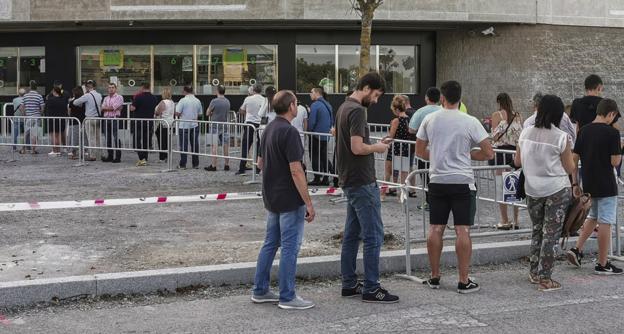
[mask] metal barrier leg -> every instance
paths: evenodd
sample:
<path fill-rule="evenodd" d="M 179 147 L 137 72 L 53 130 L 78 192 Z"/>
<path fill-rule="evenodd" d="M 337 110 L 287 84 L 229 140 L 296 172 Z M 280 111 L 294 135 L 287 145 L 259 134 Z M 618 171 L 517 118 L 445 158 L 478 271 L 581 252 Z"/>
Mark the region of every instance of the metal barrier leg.
<path fill-rule="evenodd" d="M 615 241 L 611 243 L 612 247 L 612 253 L 608 258 L 612 260 L 623 262 L 624 262 L 624 258 L 621 253 L 621 238 L 620 223 L 618 217 L 620 216 L 616 214 L 615 235 Z M 613 252 L 613 246 L 615 246 L 615 252 Z"/>
<path fill-rule="evenodd" d="M 252 151 L 252 177 L 250 181 L 247 181 L 243 183 L 245 184 L 256 184 L 260 183 L 260 182 L 256 180 L 257 166 L 257 158 L 258 154 L 257 149 L 259 132 L 259 128 L 254 130 L 252 145 L 253 146 Z M 245 149 L 245 147 L 242 148 Z"/>
<path fill-rule="evenodd" d="M 424 284 L 426 280 L 412 275 L 411 260 L 411 243 L 410 230 L 409 207 L 408 200 L 409 196 L 406 187 L 403 187 L 398 190 L 401 192 L 401 196 L 405 217 L 405 235 L 406 273 L 404 274 L 396 275 L 397 278 L 405 279 L 419 283 Z"/>

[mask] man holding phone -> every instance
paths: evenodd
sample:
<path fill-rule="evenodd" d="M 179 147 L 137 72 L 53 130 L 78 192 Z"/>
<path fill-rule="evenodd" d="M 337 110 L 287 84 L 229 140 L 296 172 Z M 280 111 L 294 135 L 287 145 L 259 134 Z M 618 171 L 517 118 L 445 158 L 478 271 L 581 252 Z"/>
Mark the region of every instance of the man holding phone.
<path fill-rule="evenodd" d="M 391 294 L 379 285 L 379 257 L 384 238 L 383 223 L 381 217 L 380 191 L 376 182 L 374 153 L 386 153 L 390 139 L 386 138 L 382 142 L 371 144 L 369 128 L 367 121 L 367 108 L 376 103 L 380 96 L 384 93 L 385 82 L 377 72 L 371 72 L 360 78 L 356 89 L 346 100 L 338 110 L 335 123 L 336 141 L 336 162 L 340 185 L 347 198 L 347 216 L 345 225 L 341 256 L 342 290 L 342 297 L 361 297 L 363 302 L 374 303 L 395 303 L 399 301 L 399 297 Z M 358 282 L 356 271 L 356 262 L 360 238 L 363 242 L 364 283 Z"/>
<path fill-rule="evenodd" d="M 312 222 L 316 214 L 308 192 L 306 176 L 302 163 L 304 149 L 297 129 L 290 123 L 298 114 L 296 96 L 290 91 L 280 91 L 274 96 L 272 106 L 278 116 L 265 129 L 261 140 L 258 165 L 263 175 L 263 196 L 265 207 L 268 212 L 266 237 L 258 258 L 252 298 L 253 303 L 278 303 L 278 308 L 303 310 L 314 307 L 314 303 L 297 296 L 295 292 L 295 279 L 297 259 L 304 232 L 304 221 Z M 279 296 L 269 290 L 271 268 L 275 255 L 279 247 L 282 247 L 279 266 Z"/>

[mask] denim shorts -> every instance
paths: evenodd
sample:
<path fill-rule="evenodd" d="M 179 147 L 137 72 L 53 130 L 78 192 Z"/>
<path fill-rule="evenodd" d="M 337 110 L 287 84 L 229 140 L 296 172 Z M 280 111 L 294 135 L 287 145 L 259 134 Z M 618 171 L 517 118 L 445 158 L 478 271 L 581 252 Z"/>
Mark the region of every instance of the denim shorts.
<path fill-rule="evenodd" d="M 616 224 L 617 204 L 617 196 L 612 197 L 592 198 L 592 206 L 588 215 L 588 219 L 596 220 L 600 223 L 604 224 L 615 225 Z"/>

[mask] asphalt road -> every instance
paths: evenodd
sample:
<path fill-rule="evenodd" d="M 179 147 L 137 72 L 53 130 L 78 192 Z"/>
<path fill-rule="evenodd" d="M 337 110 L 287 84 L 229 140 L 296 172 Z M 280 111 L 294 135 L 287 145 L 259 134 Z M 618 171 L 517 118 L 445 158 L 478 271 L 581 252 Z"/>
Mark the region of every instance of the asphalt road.
<path fill-rule="evenodd" d="M 482 292 L 470 295 L 456 294 L 456 276 L 454 271 L 446 270 L 441 290 L 430 290 L 425 286 L 393 278 L 383 279 L 383 285 L 401 296 L 401 303 L 389 305 L 368 305 L 356 299 L 346 299 L 339 297 L 339 281 L 300 283 L 299 294 L 318 303 L 316 308 L 305 311 L 283 311 L 272 305 L 253 305 L 249 299 L 249 287 L 211 289 L 170 297 L 141 297 L 110 301 L 83 302 L 18 312 L 0 318 L 0 333 L 269 333 L 435 333 L 622 333 L 624 329 L 624 276 L 616 277 L 595 276 L 589 263 L 579 270 L 560 262 L 555 270 L 555 276 L 564 286 L 563 290 L 547 293 L 537 291 L 536 286 L 528 283 L 526 263 L 517 263 L 489 268 L 476 268 L 474 276 L 482 286 Z"/>

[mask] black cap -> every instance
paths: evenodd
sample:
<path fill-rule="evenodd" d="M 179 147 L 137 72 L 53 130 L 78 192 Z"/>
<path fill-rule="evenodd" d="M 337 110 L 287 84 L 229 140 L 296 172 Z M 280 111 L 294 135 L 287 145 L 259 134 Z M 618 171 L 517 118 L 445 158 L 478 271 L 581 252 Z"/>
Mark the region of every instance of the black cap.
<path fill-rule="evenodd" d="M 91 85 L 93 86 L 97 85 L 95 83 L 95 81 L 91 80 L 87 80 L 85 84 L 87 85 Z"/>
<path fill-rule="evenodd" d="M 62 86 L 62 82 L 59 80 L 54 80 L 53 85 L 54 86 Z"/>

